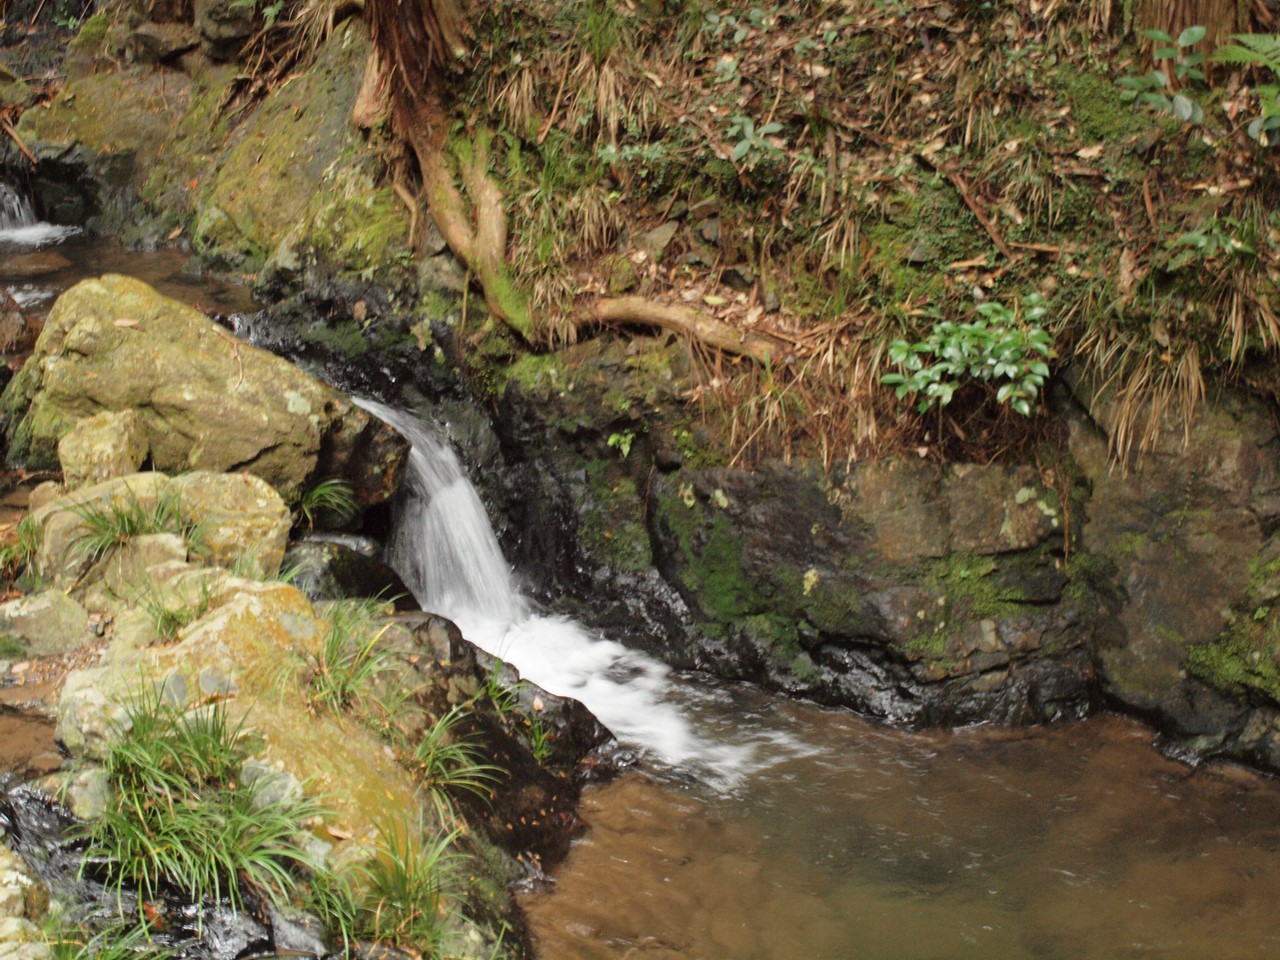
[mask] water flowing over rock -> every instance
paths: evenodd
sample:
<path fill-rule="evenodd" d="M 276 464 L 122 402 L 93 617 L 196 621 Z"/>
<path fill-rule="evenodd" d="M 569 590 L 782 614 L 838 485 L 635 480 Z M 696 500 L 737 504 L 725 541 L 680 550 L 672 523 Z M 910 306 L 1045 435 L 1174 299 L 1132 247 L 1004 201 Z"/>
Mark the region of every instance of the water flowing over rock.
<path fill-rule="evenodd" d="M 377 503 L 389 496 L 399 482 L 407 446 L 393 431 L 352 404 L 345 396 L 309 377 L 285 361 L 236 340 L 197 311 L 161 296 L 141 281 L 112 275 L 82 282 L 62 296 L 52 310 L 33 355 L 0 399 L 9 444 L 8 463 L 55 469 L 57 443 L 82 420 L 105 411 L 136 410 L 144 426 L 152 465 L 159 470 L 248 471 L 266 480 L 288 500 L 296 500 L 311 480 L 334 476 L 347 478 L 362 506 Z"/>

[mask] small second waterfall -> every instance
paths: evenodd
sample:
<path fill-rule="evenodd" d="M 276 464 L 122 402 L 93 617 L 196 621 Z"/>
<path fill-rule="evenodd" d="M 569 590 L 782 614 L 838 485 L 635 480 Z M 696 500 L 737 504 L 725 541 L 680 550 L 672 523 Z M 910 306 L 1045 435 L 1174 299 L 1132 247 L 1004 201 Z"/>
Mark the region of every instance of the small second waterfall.
<path fill-rule="evenodd" d="M 570 618 L 540 613 L 518 592 L 483 505 L 450 446 L 431 425 L 374 401 L 356 400 L 364 408 L 394 427 L 413 443 L 408 476 L 394 506 L 393 529 L 387 556 L 423 608 L 454 619 L 469 640 L 515 666 L 523 677 L 555 693 L 581 700 L 619 739 L 673 768 L 692 769 L 706 781 L 729 788 L 744 771 L 770 763 L 777 751 L 763 742 L 745 740 L 730 729 L 714 735 L 700 730 L 699 705 L 716 695 L 681 682 L 660 662 L 592 632 Z"/>
<path fill-rule="evenodd" d="M 29 201 L 7 184 L 0 183 L 0 232 L 7 232 L 34 225 L 37 221 Z"/>
<path fill-rule="evenodd" d="M 27 247 L 38 247 L 59 242 L 67 237 L 81 232 L 79 227 L 55 225 L 38 220 L 29 200 L 9 184 L 0 181 L 0 242 Z"/>

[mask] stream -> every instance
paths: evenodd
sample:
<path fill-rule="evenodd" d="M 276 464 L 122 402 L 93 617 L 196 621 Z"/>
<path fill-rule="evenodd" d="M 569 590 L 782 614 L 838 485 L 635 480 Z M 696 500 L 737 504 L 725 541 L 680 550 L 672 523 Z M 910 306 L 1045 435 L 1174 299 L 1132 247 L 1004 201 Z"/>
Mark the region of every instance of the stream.
<path fill-rule="evenodd" d="M 637 770 L 585 793 L 583 815 L 591 826 L 548 884 L 521 897 L 544 960 L 664 960 L 983 960 L 1223 959 L 1280 957 L 1280 783 L 1231 767 L 1187 767 L 1160 756 L 1148 728 L 1110 715 L 1048 728 L 912 732 L 868 724 L 854 715 L 678 673 L 562 617 L 542 612 L 520 594 L 478 498 L 447 442 L 446 429 L 364 401 L 415 441 L 411 476 L 400 498 L 389 555 L 423 606 L 456 619 L 466 635 L 547 689 L 582 700 L 642 759 Z M 234 285 L 209 286 L 186 276 L 178 253 L 139 254 L 43 225 L 0 219 L 0 283 L 37 316 L 74 280 L 106 271 L 129 272 L 175 297 L 223 312 L 251 309 L 247 293 Z"/>

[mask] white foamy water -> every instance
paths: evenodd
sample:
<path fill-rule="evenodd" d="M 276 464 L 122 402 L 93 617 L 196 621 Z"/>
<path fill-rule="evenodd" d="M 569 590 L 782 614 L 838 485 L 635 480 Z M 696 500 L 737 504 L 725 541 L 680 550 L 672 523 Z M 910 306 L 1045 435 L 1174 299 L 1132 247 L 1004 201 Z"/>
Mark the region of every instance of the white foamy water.
<path fill-rule="evenodd" d="M 29 201 L 10 186 L 0 183 L 0 242 L 25 247 L 39 247 L 60 242 L 64 239 L 80 232 L 80 227 L 60 226 L 37 221 Z"/>
<path fill-rule="evenodd" d="M 355 402 L 397 429 L 413 443 L 408 478 L 397 499 L 388 558 L 423 608 L 452 618 L 470 641 L 515 667 L 523 677 L 556 694 L 580 700 L 622 741 L 671 767 L 690 770 L 712 784 L 729 788 L 747 773 L 797 752 L 774 739 L 751 735 L 717 741 L 702 734 L 693 719 L 705 694 L 676 680 L 664 664 L 595 633 L 567 617 L 538 614 L 518 592 L 482 504 L 451 448 L 432 428 L 407 414 L 366 399 Z"/>

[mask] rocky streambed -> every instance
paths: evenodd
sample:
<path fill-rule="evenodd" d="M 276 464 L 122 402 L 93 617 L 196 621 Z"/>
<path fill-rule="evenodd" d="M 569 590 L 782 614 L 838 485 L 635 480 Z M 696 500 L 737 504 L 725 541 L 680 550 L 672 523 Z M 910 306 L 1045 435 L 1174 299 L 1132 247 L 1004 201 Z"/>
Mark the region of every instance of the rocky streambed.
<path fill-rule="evenodd" d="M 286 362 L 238 341 L 205 317 L 124 276 L 82 282 L 58 300 L 28 361 L 3 398 L 11 455 L 63 476 L 32 491 L 29 513 L 12 532 L 5 560 L 26 594 L 0 606 L 0 632 L 13 674 L 61 674 L 40 706 L 54 716 L 66 763 L 37 782 L 82 822 L 93 869 L 107 886 L 141 884 L 132 919 L 150 915 L 146 904 L 187 876 L 160 855 L 170 847 L 196 859 L 211 854 L 153 837 L 190 804 L 203 823 L 231 817 L 199 806 L 212 794 L 251 797 L 249 811 L 294 810 L 300 819 L 264 857 L 281 868 L 216 867 L 224 893 L 240 886 L 264 903 L 314 903 L 321 882 L 347 891 L 349 915 L 312 907 L 310 952 L 325 952 L 347 935 L 461 956 L 518 955 L 525 944 L 507 889 L 563 855 L 572 832 L 584 761 L 598 775 L 607 732 L 571 702 L 536 689 L 466 642 L 453 624 L 429 613 L 397 612 L 391 598 L 358 600 L 305 595 L 282 569 L 292 530 L 323 521 L 324 511 L 349 518 L 387 498 L 398 485 L 408 444 L 389 427 Z M 194 730 L 210 738 L 221 729 L 230 758 L 223 773 L 188 785 L 133 793 L 138 753 L 165 743 L 170 757 Z M 48 950 L 38 922 L 50 897 L 43 893 L 7 900 L 7 942 L 33 956 Z M 119 818 L 156 800 L 157 790 L 168 799 L 141 853 L 119 853 Z M 360 568 L 377 582 L 379 565 L 347 548 L 328 543 L 331 569 Z M 64 898 L 67 878 L 52 870 L 42 879 L 18 870 L 17 886 Z M 152 759 L 164 776 L 191 776 L 204 758 Z M 388 887 L 407 864 L 423 868 L 419 891 Z M 322 479 L 344 492 L 338 501 L 307 499 Z M 385 924 L 394 899 L 404 920 Z M 24 826 L 9 826 L 20 843 Z"/>

